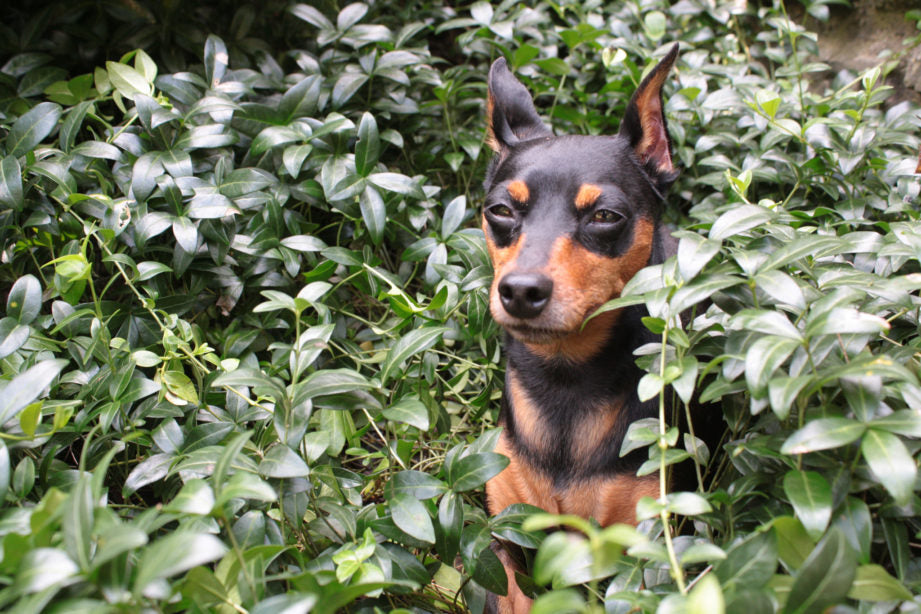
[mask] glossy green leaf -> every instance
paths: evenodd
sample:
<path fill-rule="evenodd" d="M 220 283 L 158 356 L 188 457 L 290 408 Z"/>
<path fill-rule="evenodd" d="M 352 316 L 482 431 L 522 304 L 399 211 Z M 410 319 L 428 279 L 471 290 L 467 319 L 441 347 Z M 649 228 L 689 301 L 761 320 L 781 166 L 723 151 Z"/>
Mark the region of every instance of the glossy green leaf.
<path fill-rule="evenodd" d="M 792 470 L 786 473 L 783 480 L 783 489 L 794 508 L 797 518 L 801 521 L 807 532 L 814 539 L 818 539 L 824 532 L 831 518 L 832 508 L 832 493 L 831 488 L 826 479 L 816 472 Z"/>
<path fill-rule="evenodd" d="M 29 324 L 37 317 L 41 309 L 42 297 L 41 283 L 32 275 L 26 275 L 16 280 L 8 294 L 6 309 L 6 315 L 16 319 L 21 324 Z"/>
<path fill-rule="evenodd" d="M 41 397 L 45 390 L 69 362 L 65 360 L 57 359 L 49 359 L 40 362 L 14 377 L 6 384 L 0 397 L 0 424 L 17 416 L 20 411 L 37 399 Z"/>
<path fill-rule="evenodd" d="M 397 493 L 390 500 L 391 513 L 396 526 L 409 535 L 421 541 L 428 543 L 435 543 L 435 533 L 431 518 L 423 504 L 409 493 Z"/>
<path fill-rule="evenodd" d="M 383 383 L 387 382 L 391 373 L 411 357 L 433 347 L 447 330 L 444 326 L 432 326 L 413 330 L 398 340 L 391 348 L 381 368 L 381 379 Z"/>
<path fill-rule="evenodd" d="M 372 186 L 366 185 L 362 191 L 360 196 L 359 203 L 361 214 L 369 235 L 372 241 L 375 245 L 380 244 L 384 236 L 384 232 L 387 220 L 387 213 L 386 206 L 379 192 Z"/>
<path fill-rule="evenodd" d="M 5 140 L 5 147 L 9 156 L 17 158 L 31 151 L 45 139 L 55 129 L 62 113 L 62 109 L 59 105 L 43 101 L 21 116 L 13 123 Z M 5 178 L 10 177 L 9 181 L 14 181 L 12 173 L 16 170 L 11 163 L 7 162 L 3 172 Z M 16 186 L 9 186 L 11 198 L 16 199 Z"/>
<path fill-rule="evenodd" d="M 134 581 L 134 589 L 137 594 L 143 591 L 151 582 L 177 574 L 197 566 L 217 560 L 223 556 L 228 549 L 216 536 L 208 534 L 177 531 L 157 540 L 144 550 L 137 564 L 137 571 Z"/>
<path fill-rule="evenodd" d="M 458 493 L 482 486 L 488 480 L 503 470 L 509 463 L 508 458 L 500 454 L 492 452 L 485 452 L 468 455 L 462 458 L 452 467 L 449 476 L 451 488 Z"/>
<path fill-rule="evenodd" d="M 394 404 L 384 410 L 383 415 L 387 419 L 408 424 L 417 428 L 421 431 L 427 431 L 430 425 L 428 408 L 418 398 L 412 397 L 404 397 Z"/>
<path fill-rule="evenodd" d="M 725 559 L 715 563 L 713 570 L 725 591 L 729 592 L 760 587 L 765 585 L 771 578 L 777 566 L 778 554 L 777 540 L 773 531 L 761 533 L 756 533 L 737 543 L 727 550 Z"/>
<path fill-rule="evenodd" d="M 24 203 L 24 195 L 22 175 L 22 171 L 18 160 L 16 156 L 10 155 L 0 159 L 0 205 L 17 210 L 22 210 Z"/>
<path fill-rule="evenodd" d="M 373 115 L 367 112 L 362 115 L 358 130 L 358 140 L 355 146 L 355 161 L 356 171 L 362 176 L 367 176 L 375 167 L 378 161 L 380 155 L 381 147 L 377 124 Z"/>
<path fill-rule="evenodd" d="M 259 464 L 259 473 L 267 477 L 274 478 L 284 478 L 305 477 L 309 475 L 309 468 L 302 458 L 286 445 L 276 445 L 271 448 Z"/>
<path fill-rule="evenodd" d="M 801 454 L 844 446 L 860 438 L 866 430 L 866 426 L 858 422 L 845 418 L 819 418 L 811 421 L 787 438 L 781 448 L 781 453 L 788 454 Z"/>
<path fill-rule="evenodd" d="M 917 474 L 917 464 L 898 436 L 886 431 L 868 428 L 861 442 L 861 453 L 873 473 L 899 505 L 906 505 L 911 499 Z"/>
<path fill-rule="evenodd" d="M 832 528 L 814 550 L 797 573 L 783 610 L 784 614 L 817 614 L 824 611 L 828 606 L 840 603 L 851 589 L 857 570 L 856 559 L 845 538 L 839 530 Z"/>

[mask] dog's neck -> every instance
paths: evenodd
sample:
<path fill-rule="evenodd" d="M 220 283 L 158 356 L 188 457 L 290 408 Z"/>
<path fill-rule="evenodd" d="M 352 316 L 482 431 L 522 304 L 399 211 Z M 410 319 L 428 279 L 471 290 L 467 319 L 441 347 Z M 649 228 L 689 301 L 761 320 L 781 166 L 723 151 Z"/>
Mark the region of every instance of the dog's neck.
<path fill-rule="evenodd" d="M 650 408 L 637 399 L 636 388 L 642 372 L 635 364 L 634 349 L 655 339 L 642 324 L 641 318 L 647 313 L 642 306 L 619 309 L 606 340 L 593 356 L 578 362 L 562 357 L 540 356 L 523 343 L 507 335 L 506 346 L 508 365 L 501 421 L 511 442 L 525 460 L 560 484 L 636 468 L 641 460 L 631 454 L 621 459 L 620 450 L 627 426 L 634 420 L 649 414 Z"/>

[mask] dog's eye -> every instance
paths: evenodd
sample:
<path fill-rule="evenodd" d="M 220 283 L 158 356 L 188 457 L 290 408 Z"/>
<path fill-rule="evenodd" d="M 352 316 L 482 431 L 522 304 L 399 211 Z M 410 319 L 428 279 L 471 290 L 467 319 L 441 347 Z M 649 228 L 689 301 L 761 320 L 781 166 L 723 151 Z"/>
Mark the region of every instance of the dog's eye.
<path fill-rule="evenodd" d="M 501 204 L 497 204 L 492 206 L 487 209 L 488 213 L 495 218 L 504 219 L 511 219 L 514 215 L 510 207 L 506 205 Z"/>
<path fill-rule="evenodd" d="M 618 212 L 606 209 L 599 209 L 592 214 L 591 223 L 612 224 L 624 219 L 624 216 Z"/>

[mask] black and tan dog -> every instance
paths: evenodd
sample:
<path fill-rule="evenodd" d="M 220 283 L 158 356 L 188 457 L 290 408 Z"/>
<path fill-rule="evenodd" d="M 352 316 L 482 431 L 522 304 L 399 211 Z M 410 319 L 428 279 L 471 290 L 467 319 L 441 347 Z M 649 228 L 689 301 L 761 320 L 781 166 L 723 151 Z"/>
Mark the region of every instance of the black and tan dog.
<path fill-rule="evenodd" d="M 489 73 L 489 142 L 497 154 L 487 174 L 483 227 L 495 272 L 489 308 L 506 333 L 507 373 L 500 422 L 504 428 L 496 450 L 511 458 L 509 466 L 486 484 L 488 507 L 493 515 L 513 503 L 529 503 L 548 511 L 595 518 L 600 524 L 635 523 L 636 502 L 643 496 L 659 497 L 659 476 L 635 477 L 643 457 L 619 455 L 628 424 L 639 418 L 657 415 L 657 401 L 639 402 L 636 391 L 641 374 L 632 351 L 655 338 L 640 322 L 646 311 L 641 306 L 606 312 L 583 326 L 584 319 L 607 301 L 619 296 L 626 283 L 644 266 L 664 261 L 674 241 L 659 223 L 664 193 L 676 177 L 661 95 L 662 85 L 679 52 L 676 44 L 640 85 L 630 101 L 617 136 L 554 136 L 543 124 L 525 87 L 511 74 L 504 59 L 496 60 Z M 495 604 L 500 613 L 529 612 L 531 603 L 514 582 L 514 567 L 507 553 L 500 553 L 509 579 L 509 593 Z"/>

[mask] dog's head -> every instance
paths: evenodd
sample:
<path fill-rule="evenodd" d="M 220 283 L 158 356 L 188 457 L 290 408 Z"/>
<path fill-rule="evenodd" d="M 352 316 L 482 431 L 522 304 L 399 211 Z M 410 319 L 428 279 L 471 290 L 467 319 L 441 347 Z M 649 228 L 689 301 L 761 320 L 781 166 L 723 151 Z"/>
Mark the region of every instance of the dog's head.
<path fill-rule="evenodd" d="M 663 192 L 676 177 L 661 95 L 662 85 L 679 52 L 677 43 L 641 83 L 629 102 L 617 136 L 554 136 L 542 123 L 527 89 L 513 76 L 502 57 L 493 64 L 488 77 L 488 142 L 497 154 L 487 174 L 483 227 L 495 273 L 489 305 L 495 320 L 514 337 L 542 355 L 563 355 L 576 361 L 591 356 L 607 340 L 617 312 L 604 313 L 582 328 L 585 318 L 608 300 L 618 297 L 625 284 L 653 258 Z"/>

